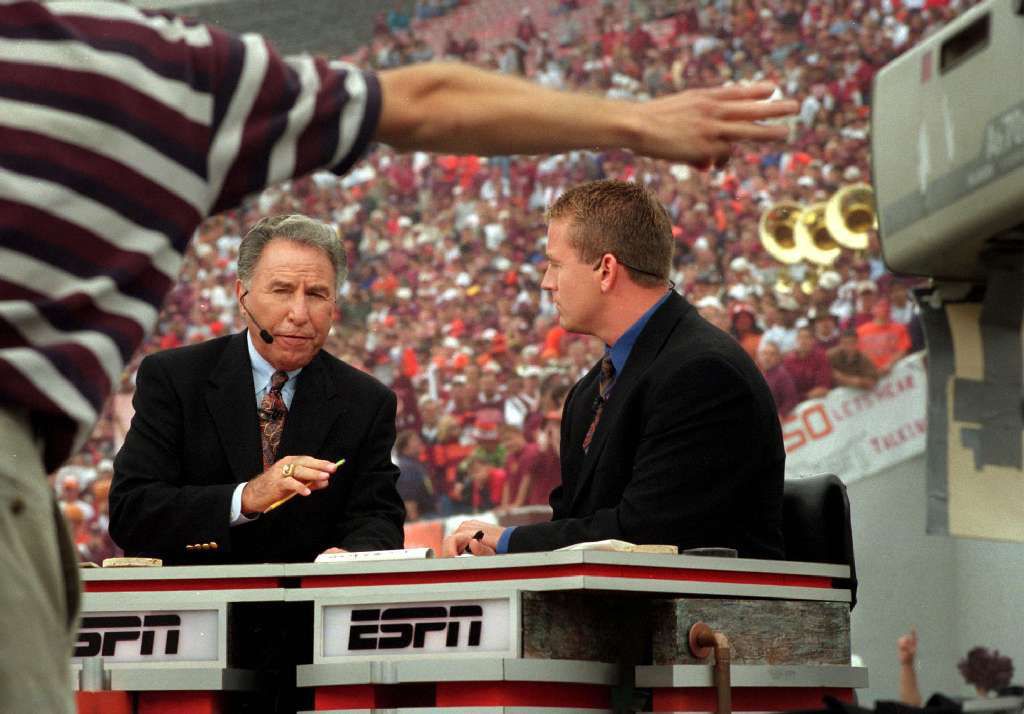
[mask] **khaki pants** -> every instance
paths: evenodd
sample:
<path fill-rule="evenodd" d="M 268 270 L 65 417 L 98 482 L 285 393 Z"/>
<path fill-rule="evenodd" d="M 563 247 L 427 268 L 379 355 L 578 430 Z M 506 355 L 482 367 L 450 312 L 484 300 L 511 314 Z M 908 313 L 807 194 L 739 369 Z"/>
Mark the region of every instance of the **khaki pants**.
<path fill-rule="evenodd" d="M 77 624 L 79 588 L 75 553 L 43 470 L 40 445 L 36 442 L 26 417 L 22 413 L 0 410 L 0 711 L 6 714 L 69 713 L 74 711 L 70 673 L 71 635 Z"/>

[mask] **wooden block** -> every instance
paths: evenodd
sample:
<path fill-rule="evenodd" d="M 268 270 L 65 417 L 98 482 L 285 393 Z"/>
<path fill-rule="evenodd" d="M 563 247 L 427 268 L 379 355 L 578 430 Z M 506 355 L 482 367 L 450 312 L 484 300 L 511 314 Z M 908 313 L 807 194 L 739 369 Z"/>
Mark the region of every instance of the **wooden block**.
<path fill-rule="evenodd" d="M 522 592 L 521 597 L 523 630 L 522 635 L 523 658 L 531 659 L 562 659 L 622 663 L 633 665 L 643 663 L 649 651 L 650 633 L 647 623 L 649 607 L 647 600 L 599 592 Z"/>
<path fill-rule="evenodd" d="M 673 599 L 651 602 L 654 624 L 652 662 L 657 665 L 701 663 L 690 652 L 687 642 L 689 629 L 695 622 L 703 622 L 726 635 L 732 647 L 732 664 L 827 664 L 848 665 L 850 661 L 850 621 L 848 604 L 839 602 L 694 598 Z"/>

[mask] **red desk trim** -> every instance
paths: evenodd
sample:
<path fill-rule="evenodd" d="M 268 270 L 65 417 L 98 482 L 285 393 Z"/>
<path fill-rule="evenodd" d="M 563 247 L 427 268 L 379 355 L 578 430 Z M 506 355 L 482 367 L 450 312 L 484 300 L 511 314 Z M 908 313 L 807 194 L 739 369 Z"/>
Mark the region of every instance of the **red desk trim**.
<path fill-rule="evenodd" d="M 134 580 L 90 581 L 83 582 L 85 593 L 119 592 L 179 591 L 184 590 L 241 590 L 282 588 L 281 579 L 274 577 L 258 578 L 218 579 L 214 578 L 200 579 Z"/>
<path fill-rule="evenodd" d="M 322 686 L 315 690 L 315 710 L 420 707 L 487 707 L 491 706 L 564 707 L 607 709 L 611 707 L 611 695 L 609 686 L 570 683 L 527 682 L 519 681 L 489 681 L 485 682 L 445 682 L 411 685 L 407 684 L 391 685 L 374 684 Z"/>
<path fill-rule="evenodd" d="M 670 568 L 664 567 L 593 564 L 572 564 L 461 570 L 334 574 L 302 577 L 301 584 L 302 588 L 458 583 L 488 581 L 539 579 L 579 576 L 738 584 L 828 589 L 834 587 L 830 577 L 793 574 Z"/>

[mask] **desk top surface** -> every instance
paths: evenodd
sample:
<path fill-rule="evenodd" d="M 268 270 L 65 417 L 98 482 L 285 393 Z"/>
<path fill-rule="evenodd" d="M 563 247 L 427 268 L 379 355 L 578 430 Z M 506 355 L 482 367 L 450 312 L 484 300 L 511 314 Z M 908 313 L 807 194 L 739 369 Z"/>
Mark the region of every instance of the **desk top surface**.
<path fill-rule="evenodd" d="M 430 558 L 399 560 L 327 563 L 274 564 L 87 569 L 81 571 L 87 591 L 131 590 L 134 584 L 150 583 L 162 589 L 216 590 L 244 588 L 314 588 L 368 585 L 435 585 L 449 583 L 512 581 L 519 583 L 571 578 L 612 579 L 619 583 L 661 581 L 715 583 L 820 588 L 833 588 L 832 580 L 849 577 L 849 569 L 843 565 L 696 556 L 585 551 L 562 551 L 542 553 L 513 554 L 494 557 Z"/>

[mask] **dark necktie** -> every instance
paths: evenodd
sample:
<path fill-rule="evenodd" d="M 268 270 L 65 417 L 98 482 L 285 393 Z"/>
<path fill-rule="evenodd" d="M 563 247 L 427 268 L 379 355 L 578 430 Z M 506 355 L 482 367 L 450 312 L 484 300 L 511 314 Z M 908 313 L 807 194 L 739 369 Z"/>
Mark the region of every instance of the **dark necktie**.
<path fill-rule="evenodd" d="M 282 387 L 289 380 L 286 372 L 278 370 L 271 376 L 271 387 L 264 397 L 258 410 L 261 435 L 263 466 L 264 470 L 268 469 L 275 461 L 275 454 L 281 439 L 287 411 L 281 392 Z"/>
<path fill-rule="evenodd" d="M 605 356 L 602 360 L 600 367 L 601 371 L 598 386 L 598 396 L 595 402 L 594 416 L 583 441 L 583 451 L 587 453 L 603 410 L 615 380 L 615 368 L 610 356 Z"/>

